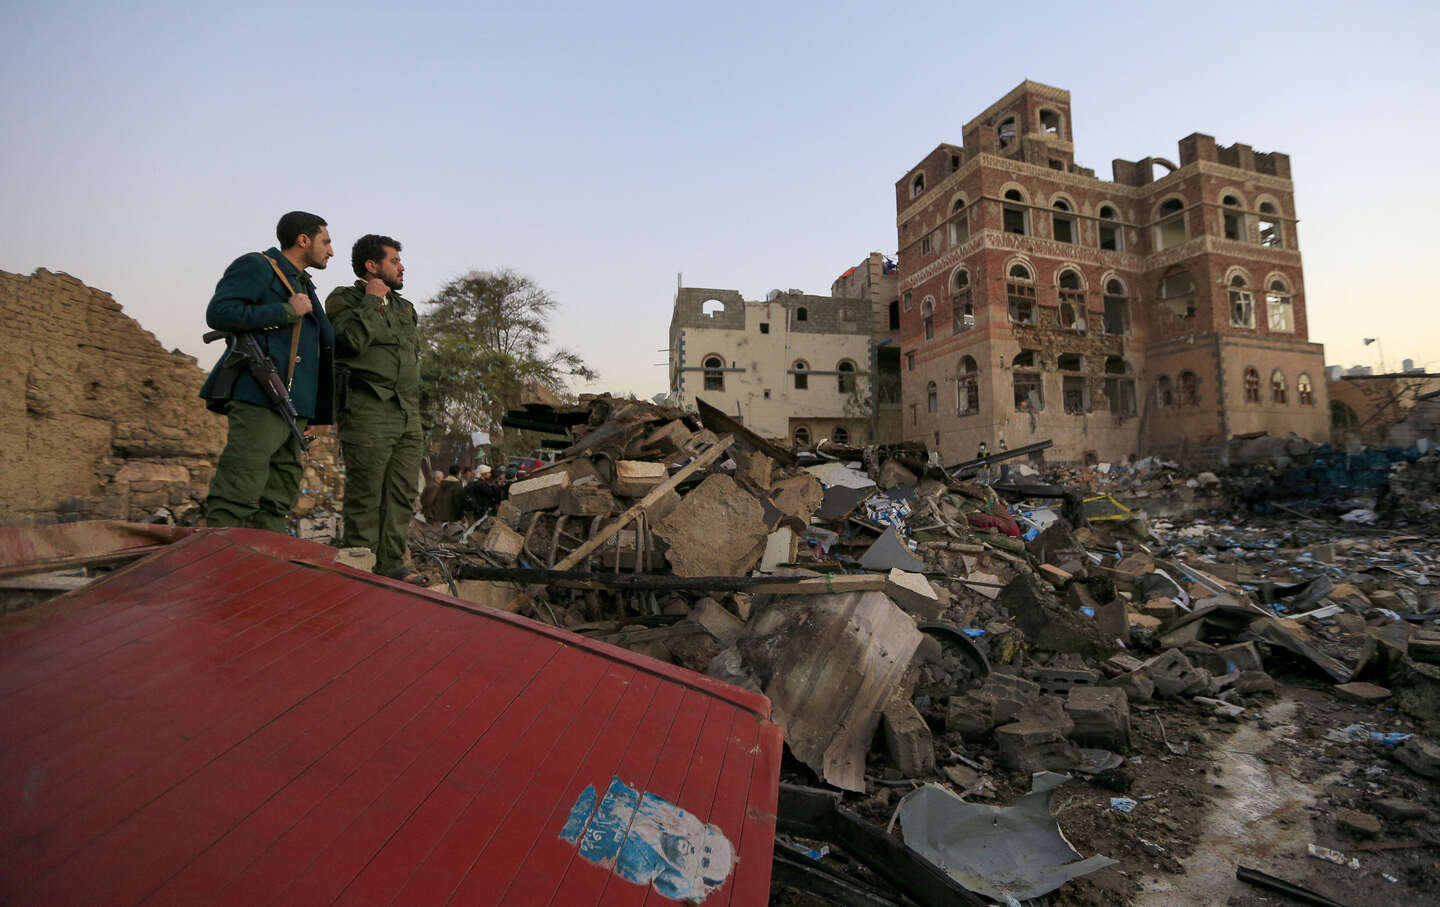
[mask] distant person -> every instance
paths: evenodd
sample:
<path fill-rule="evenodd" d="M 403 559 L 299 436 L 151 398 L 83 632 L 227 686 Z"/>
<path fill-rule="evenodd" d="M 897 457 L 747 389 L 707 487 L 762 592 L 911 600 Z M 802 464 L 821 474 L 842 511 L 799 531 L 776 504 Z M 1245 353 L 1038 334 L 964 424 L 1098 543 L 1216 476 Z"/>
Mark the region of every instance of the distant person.
<path fill-rule="evenodd" d="M 991 469 L 989 463 L 985 463 L 979 466 L 977 480 L 985 484 L 989 484 L 991 477 Z M 986 442 L 980 441 L 978 447 L 975 458 L 979 460 L 989 456 L 989 451 Z"/>
<path fill-rule="evenodd" d="M 306 269 L 324 269 L 333 252 L 326 221 L 314 214 L 292 210 L 280 219 L 275 230 L 279 247 L 238 257 L 225 271 L 208 306 L 205 319 L 211 329 L 237 334 L 254 333 L 286 382 L 297 414 L 297 424 L 309 439 L 315 426 L 333 423 L 333 332 Z M 298 499 L 302 471 L 300 442 L 256 380 L 242 366 L 236 372 L 223 356 L 200 390 L 208 408 L 227 416 L 227 439 L 203 506 L 207 526 L 248 527 L 286 533 L 286 518 Z"/>
<path fill-rule="evenodd" d="M 355 283 L 332 290 L 325 307 L 335 326 L 340 378 L 339 437 L 346 468 L 346 484 L 343 510 L 345 546 L 370 548 L 376 554 L 376 574 L 417 583 L 424 579 L 406 566 L 409 525 L 418 492 L 416 478 L 424 447 L 419 408 L 420 387 L 418 317 L 414 306 L 400 295 L 405 270 L 400 258 L 401 243 L 387 236 L 368 234 L 357 239 L 350 254 Z"/>
<path fill-rule="evenodd" d="M 435 499 L 434 508 L 438 520 L 442 522 L 453 522 L 462 519 L 464 507 L 464 490 L 460 478 L 458 465 L 452 465 L 442 481 Z"/>
<path fill-rule="evenodd" d="M 420 498 L 420 509 L 427 521 L 436 521 L 434 506 L 444 475 L 444 471 L 436 470 L 422 492 Z"/>

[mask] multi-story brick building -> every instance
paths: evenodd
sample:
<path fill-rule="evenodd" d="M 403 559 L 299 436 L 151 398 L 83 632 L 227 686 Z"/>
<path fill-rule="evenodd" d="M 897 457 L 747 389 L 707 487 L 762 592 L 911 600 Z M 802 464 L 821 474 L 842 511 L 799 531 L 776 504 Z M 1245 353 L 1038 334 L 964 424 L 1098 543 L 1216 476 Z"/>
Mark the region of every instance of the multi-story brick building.
<path fill-rule="evenodd" d="M 1075 163 L 1069 92 L 1027 80 L 964 126 L 962 146 L 940 144 L 896 184 L 900 262 L 900 342 L 904 435 L 937 447 L 944 463 L 969 458 L 980 441 L 1015 446 L 1049 438 L 1059 459 L 1122 459 L 1133 453 L 1173 453 L 1251 431 L 1292 432 L 1321 442 L 1329 433 L 1322 346 L 1309 340 L 1289 157 L 1239 144 L 1223 147 L 1199 132 L 1179 141 L 1179 165 L 1162 158 L 1113 162 L 1112 182 Z"/>
<path fill-rule="evenodd" d="M 831 285 L 831 297 L 843 299 L 866 299 L 870 301 L 871 317 L 871 359 L 869 365 L 873 398 L 870 439 L 879 443 L 893 443 L 903 439 L 900 374 L 898 266 L 879 252 L 871 252 L 862 262 L 846 270 Z"/>
<path fill-rule="evenodd" d="M 669 333 L 670 393 L 673 404 L 689 410 L 699 398 L 727 413 L 760 434 L 808 445 L 829 438 L 843 444 L 867 441 L 872 430 L 870 369 L 872 312 L 870 299 L 848 299 L 775 291 L 765 301 L 746 301 L 737 291 L 686 287 L 677 290 Z"/>

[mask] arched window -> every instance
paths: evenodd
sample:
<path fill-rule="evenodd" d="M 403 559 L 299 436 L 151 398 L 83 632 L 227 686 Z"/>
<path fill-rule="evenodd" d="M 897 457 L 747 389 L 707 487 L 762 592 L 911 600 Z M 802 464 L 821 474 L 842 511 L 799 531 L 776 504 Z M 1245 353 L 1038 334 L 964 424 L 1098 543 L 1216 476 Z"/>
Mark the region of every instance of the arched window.
<path fill-rule="evenodd" d="M 794 440 L 797 447 L 809 446 L 811 442 L 811 433 L 807 426 L 799 426 L 794 429 Z"/>
<path fill-rule="evenodd" d="M 1180 373 L 1178 383 L 1179 393 L 1178 406 L 1199 406 L 1198 377 L 1194 372 L 1186 370 Z"/>
<path fill-rule="evenodd" d="M 1120 251 L 1123 247 L 1123 241 L 1122 232 L 1118 224 L 1118 213 L 1115 208 L 1109 205 L 1102 205 L 1098 212 L 1100 220 L 1099 229 L 1099 248 L 1109 250 Z"/>
<path fill-rule="evenodd" d="M 932 381 L 927 383 L 926 390 L 926 398 L 927 412 L 934 413 L 938 411 L 938 394 L 936 382 Z"/>
<path fill-rule="evenodd" d="M 1021 235 L 1028 235 L 1028 224 L 1029 216 L 1024 193 L 1014 187 L 1004 192 L 1003 219 L 1003 232 Z"/>
<path fill-rule="evenodd" d="M 1268 327 L 1271 332 L 1289 333 L 1294 331 L 1294 323 L 1292 301 L 1288 288 L 1283 279 L 1271 279 L 1266 296 L 1266 314 Z"/>
<path fill-rule="evenodd" d="M 1244 397 L 1246 403 L 1259 403 L 1261 382 L 1258 370 L 1253 367 L 1247 367 L 1244 371 Z"/>
<path fill-rule="evenodd" d="M 808 312 L 806 307 L 801 306 L 796 309 L 795 321 L 800 322 L 806 322 L 808 319 Z"/>
<path fill-rule="evenodd" d="M 840 393 L 845 394 L 856 393 L 855 365 L 846 359 L 837 364 L 838 380 L 838 389 Z"/>
<path fill-rule="evenodd" d="M 1104 370 L 1106 374 L 1105 387 L 1111 414 L 1122 418 L 1136 415 L 1137 409 L 1133 372 L 1129 363 L 1117 356 L 1110 356 L 1105 361 Z"/>
<path fill-rule="evenodd" d="M 997 141 L 999 149 L 1003 150 L 1010 147 L 1015 144 L 1017 134 L 1016 121 L 1013 116 L 1003 119 L 997 128 Z"/>
<path fill-rule="evenodd" d="M 968 212 L 964 198 L 956 198 L 952 205 L 949 228 L 951 245 L 958 245 L 966 242 L 969 238 Z"/>
<path fill-rule="evenodd" d="M 1060 272 L 1058 279 L 1059 314 L 1060 326 L 1064 329 L 1084 333 L 1087 328 L 1085 315 L 1086 311 L 1086 301 L 1083 282 L 1079 272 L 1068 268 Z"/>
<path fill-rule="evenodd" d="M 1314 406 L 1314 401 L 1313 388 L 1311 380 L 1308 373 L 1301 373 L 1297 378 L 1296 386 L 1297 390 L 1297 400 L 1299 405 L 1304 406 Z"/>
<path fill-rule="evenodd" d="M 1278 209 L 1273 203 L 1266 201 L 1259 205 L 1260 216 L 1258 225 L 1259 229 L 1260 243 L 1264 246 L 1275 248 L 1284 247 L 1283 232 Z"/>
<path fill-rule="evenodd" d="M 953 333 L 959 333 L 970 330 L 975 324 L 975 317 L 968 270 L 961 268 L 956 271 L 952 279 L 953 292 L 952 305 Z"/>
<path fill-rule="evenodd" d="M 1129 334 L 1130 322 L 1126 289 L 1120 279 L 1109 279 L 1105 286 L 1103 327 L 1105 334 L 1125 336 Z"/>
<path fill-rule="evenodd" d="M 1056 241 L 1072 244 L 1076 242 L 1076 226 L 1074 217 L 1070 215 L 1072 207 L 1065 199 L 1056 199 L 1052 205 L 1053 236 Z"/>
<path fill-rule="evenodd" d="M 930 340 L 934 338 L 934 300 L 928 297 L 922 302 L 921 311 L 922 321 L 925 339 Z"/>
<path fill-rule="evenodd" d="M 1023 350 L 1012 359 L 1012 375 L 1014 407 L 1017 411 L 1028 412 L 1039 412 L 1044 410 L 1044 400 L 1043 379 L 1040 370 L 1040 359 L 1035 350 Z"/>
<path fill-rule="evenodd" d="M 967 355 L 961 357 L 957 369 L 957 415 L 968 415 L 979 414 L 980 402 L 978 387 L 978 365 L 973 357 Z"/>
<path fill-rule="evenodd" d="M 913 179 L 911 185 L 911 197 L 913 198 L 923 193 L 925 186 L 925 182 L 924 173 L 919 173 Z"/>
<path fill-rule="evenodd" d="M 1230 326 L 1254 329 L 1255 324 L 1253 295 L 1249 289 L 1244 274 L 1236 273 L 1230 278 L 1229 285 Z"/>
<path fill-rule="evenodd" d="M 803 360 L 796 360 L 793 365 L 794 381 L 794 385 L 795 389 L 808 389 L 808 372 L 809 368 L 808 363 Z"/>
<path fill-rule="evenodd" d="M 1164 408 L 1170 408 L 1173 404 L 1173 393 L 1170 379 L 1168 375 L 1162 375 L 1158 377 L 1156 384 L 1156 398 L 1157 406 Z"/>
<path fill-rule="evenodd" d="M 1062 118 L 1058 112 L 1048 109 L 1040 109 L 1039 114 L 1039 120 L 1042 132 L 1050 136 L 1063 139 Z"/>
<path fill-rule="evenodd" d="M 1006 287 L 1009 320 L 1016 323 L 1033 325 L 1037 323 L 1036 289 L 1032 272 L 1026 265 L 1017 262 L 1008 269 Z"/>
<path fill-rule="evenodd" d="M 1178 317 L 1188 319 L 1196 315 L 1196 287 L 1193 279 L 1188 271 L 1177 267 L 1167 272 L 1161 279 L 1157 292 L 1158 301 Z"/>
<path fill-rule="evenodd" d="M 717 355 L 706 356 L 703 362 L 704 371 L 703 382 L 703 388 L 707 391 L 724 391 L 724 360 Z"/>
<path fill-rule="evenodd" d="M 1277 369 L 1272 371 L 1271 380 L 1272 400 L 1272 404 L 1283 405 L 1287 403 L 1287 383 L 1284 375 L 1281 370 Z"/>
<path fill-rule="evenodd" d="M 842 426 L 837 426 L 832 433 L 832 439 L 836 444 L 845 445 L 849 443 L 849 434 L 846 428 Z"/>
<path fill-rule="evenodd" d="M 715 317 L 724 313 L 725 307 L 724 303 L 720 300 L 716 299 L 709 299 L 702 302 L 702 315 L 706 317 Z"/>
<path fill-rule="evenodd" d="M 1222 212 L 1224 237 L 1230 240 L 1243 241 L 1247 239 L 1245 228 L 1245 221 L 1240 199 L 1232 194 L 1226 194 L 1222 199 Z"/>
<path fill-rule="evenodd" d="M 1358 416 L 1352 407 L 1340 401 L 1331 400 L 1329 405 L 1330 411 L 1330 417 L 1332 431 L 1347 432 L 1358 432 L 1360 425 Z"/>
<path fill-rule="evenodd" d="M 1178 198 L 1168 198 L 1157 207 L 1157 222 L 1155 228 L 1155 245 L 1157 249 L 1165 249 L 1185 242 L 1189 238 L 1186 227 L 1183 201 Z"/>

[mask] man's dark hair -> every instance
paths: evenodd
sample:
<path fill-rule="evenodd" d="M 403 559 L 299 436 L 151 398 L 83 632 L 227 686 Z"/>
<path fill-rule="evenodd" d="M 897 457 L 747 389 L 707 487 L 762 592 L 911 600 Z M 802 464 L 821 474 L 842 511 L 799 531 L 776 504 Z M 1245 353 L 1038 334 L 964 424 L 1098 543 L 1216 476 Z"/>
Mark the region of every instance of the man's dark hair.
<path fill-rule="evenodd" d="M 460 468 L 457 464 L 453 464 L 448 468 L 449 475 L 454 476 L 458 476 L 460 472 Z"/>
<path fill-rule="evenodd" d="M 368 234 L 359 238 L 355 243 L 352 249 L 352 268 L 357 277 L 363 279 L 366 275 L 364 264 L 372 261 L 377 262 L 385 259 L 387 247 L 394 248 L 397 252 L 402 251 L 401 244 L 394 239 L 387 236 L 372 234 Z"/>
<path fill-rule="evenodd" d="M 277 225 L 276 234 L 281 250 L 290 248 L 297 244 L 301 235 L 309 236 L 313 239 L 321 229 L 328 226 L 327 222 L 317 215 L 301 211 L 292 211 L 282 216 Z"/>

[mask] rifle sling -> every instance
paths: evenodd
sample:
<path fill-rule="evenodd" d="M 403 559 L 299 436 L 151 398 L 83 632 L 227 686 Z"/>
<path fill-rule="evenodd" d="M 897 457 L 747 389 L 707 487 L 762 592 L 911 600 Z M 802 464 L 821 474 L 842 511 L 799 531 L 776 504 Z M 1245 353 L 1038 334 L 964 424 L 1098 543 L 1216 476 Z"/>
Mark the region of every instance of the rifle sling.
<path fill-rule="evenodd" d="M 286 388 L 288 389 L 292 386 L 295 369 L 301 330 L 301 322 L 304 316 L 301 316 L 301 320 L 297 320 L 293 326 L 291 338 L 289 360 L 286 379 Z M 296 292 L 275 261 L 264 253 L 260 253 L 265 258 L 282 282 L 288 292 L 293 296 Z"/>

